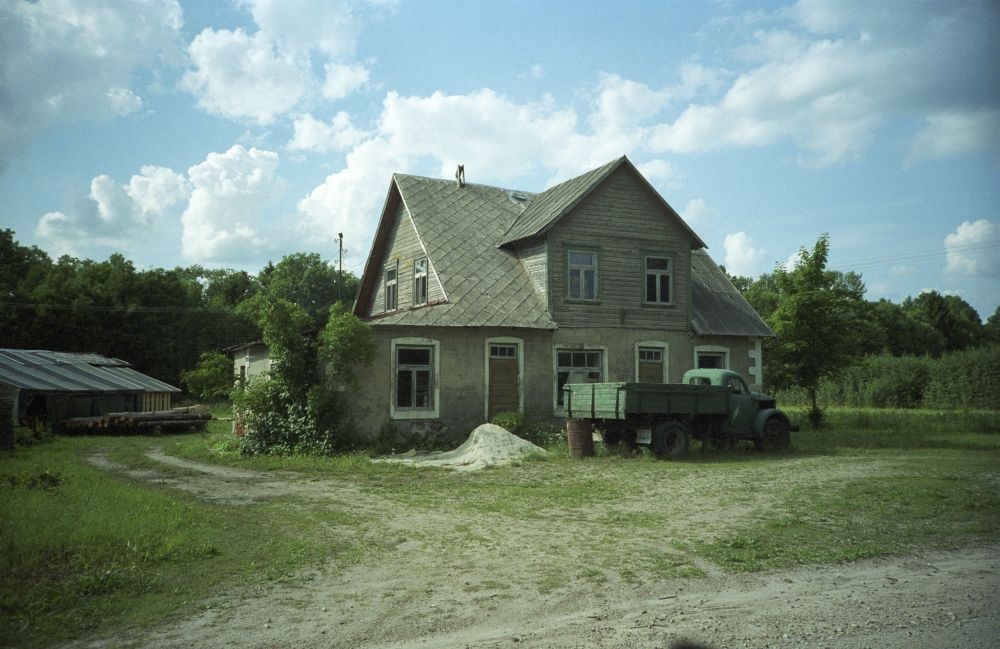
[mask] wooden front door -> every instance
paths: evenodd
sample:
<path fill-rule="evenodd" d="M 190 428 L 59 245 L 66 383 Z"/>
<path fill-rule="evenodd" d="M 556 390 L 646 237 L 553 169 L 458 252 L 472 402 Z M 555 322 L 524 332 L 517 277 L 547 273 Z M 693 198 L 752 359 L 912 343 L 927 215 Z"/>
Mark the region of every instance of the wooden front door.
<path fill-rule="evenodd" d="M 491 420 L 498 412 L 518 412 L 519 405 L 518 344 L 490 344 L 489 374 L 488 416 Z"/>

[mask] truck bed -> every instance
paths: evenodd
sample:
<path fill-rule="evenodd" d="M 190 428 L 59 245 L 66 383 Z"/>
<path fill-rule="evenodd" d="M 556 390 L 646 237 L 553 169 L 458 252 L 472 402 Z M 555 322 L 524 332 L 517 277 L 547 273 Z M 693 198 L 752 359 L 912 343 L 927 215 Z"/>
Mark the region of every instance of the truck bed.
<path fill-rule="evenodd" d="M 620 382 L 618 383 L 568 384 L 564 386 L 564 400 L 569 418 L 625 419 L 630 415 L 652 414 L 669 415 L 728 415 L 729 388 L 722 386 Z"/>

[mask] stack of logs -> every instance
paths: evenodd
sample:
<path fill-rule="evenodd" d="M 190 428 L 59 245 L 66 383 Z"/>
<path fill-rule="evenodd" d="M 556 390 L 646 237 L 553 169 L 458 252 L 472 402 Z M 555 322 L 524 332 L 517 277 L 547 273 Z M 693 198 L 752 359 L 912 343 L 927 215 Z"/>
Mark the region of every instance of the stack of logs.
<path fill-rule="evenodd" d="M 62 431 L 70 433 L 129 434 L 154 434 L 164 432 L 192 432 L 202 430 L 212 417 L 204 408 L 179 408 L 167 411 L 110 413 L 102 416 L 78 417 L 63 420 L 60 424 Z"/>

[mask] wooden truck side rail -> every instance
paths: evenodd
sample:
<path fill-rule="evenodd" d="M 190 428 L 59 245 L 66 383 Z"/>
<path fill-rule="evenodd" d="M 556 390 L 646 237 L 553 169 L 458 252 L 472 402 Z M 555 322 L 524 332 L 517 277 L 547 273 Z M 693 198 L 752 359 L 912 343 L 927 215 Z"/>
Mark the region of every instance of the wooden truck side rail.
<path fill-rule="evenodd" d="M 626 419 L 629 415 L 646 414 L 670 416 L 728 415 L 729 389 L 724 386 L 712 386 L 679 384 L 619 383 L 567 384 L 564 388 L 564 400 L 569 418 L 610 419 Z"/>

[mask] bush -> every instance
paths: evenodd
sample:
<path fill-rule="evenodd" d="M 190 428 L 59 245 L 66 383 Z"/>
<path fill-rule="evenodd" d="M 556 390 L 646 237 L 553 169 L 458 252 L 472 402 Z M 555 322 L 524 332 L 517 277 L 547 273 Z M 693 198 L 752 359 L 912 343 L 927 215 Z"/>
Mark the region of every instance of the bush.
<path fill-rule="evenodd" d="M 287 389 L 279 380 L 254 378 L 243 391 L 234 391 L 233 396 L 234 417 L 242 424 L 243 433 L 240 439 L 240 449 L 246 455 L 258 455 L 331 454 L 336 450 L 335 435 L 333 431 L 320 427 L 316 419 L 305 405 L 291 399 Z"/>
<path fill-rule="evenodd" d="M 182 380 L 190 394 L 199 399 L 211 402 L 221 401 L 227 397 L 232 389 L 234 380 L 233 360 L 222 354 L 215 352 L 206 352 L 201 354 L 197 368 L 183 373 Z"/>
<path fill-rule="evenodd" d="M 925 405 L 936 408 L 973 408 L 1000 409 L 1000 344 L 994 344 L 980 348 L 944 355 L 935 365 L 926 390 Z"/>
<path fill-rule="evenodd" d="M 495 415 L 491 423 L 504 428 L 513 434 L 542 448 L 550 448 L 563 439 L 563 430 L 549 422 L 526 420 L 520 412 L 502 412 Z"/>
<path fill-rule="evenodd" d="M 853 407 L 954 409 L 961 408 L 1000 409 L 1000 345 L 995 344 L 977 349 L 946 354 L 939 358 L 920 356 L 892 356 L 887 354 L 870 357 L 826 380 L 820 385 L 819 400 L 826 405 Z M 780 401 L 787 403 L 804 403 L 808 398 L 803 390 L 793 389 L 780 393 Z"/>

